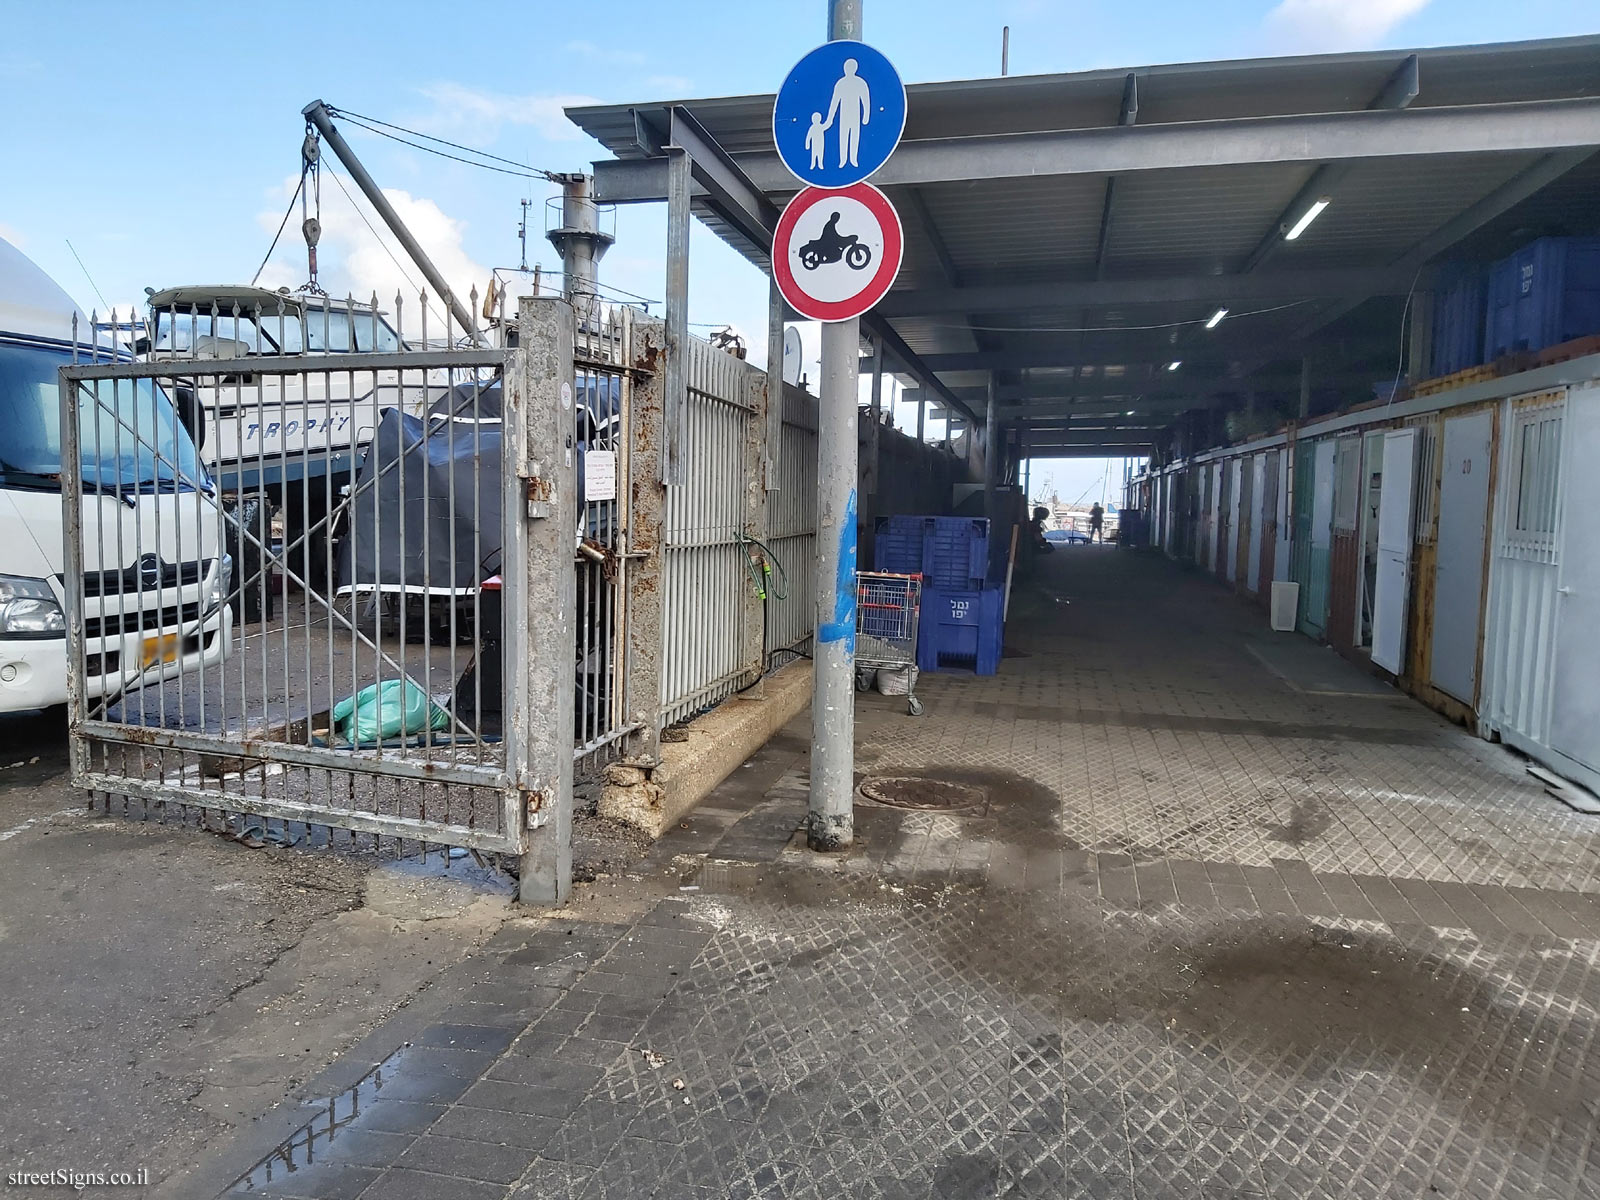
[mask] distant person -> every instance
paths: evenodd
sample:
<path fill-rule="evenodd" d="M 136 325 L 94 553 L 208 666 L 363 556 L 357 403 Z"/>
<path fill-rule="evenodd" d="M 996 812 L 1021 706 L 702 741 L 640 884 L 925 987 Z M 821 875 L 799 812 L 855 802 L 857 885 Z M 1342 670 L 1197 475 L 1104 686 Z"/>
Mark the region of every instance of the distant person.
<path fill-rule="evenodd" d="M 1090 542 L 1099 541 L 1103 542 L 1104 509 L 1100 503 L 1096 502 L 1090 509 Z"/>
<path fill-rule="evenodd" d="M 1054 547 L 1045 536 L 1044 525 L 1049 516 L 1049 510 L 1042 506 L 1032 509 L 1032 519 L 1029 524 L 1030 535 L 1033 547 L 1037 553 L 1054 553 Z"/>

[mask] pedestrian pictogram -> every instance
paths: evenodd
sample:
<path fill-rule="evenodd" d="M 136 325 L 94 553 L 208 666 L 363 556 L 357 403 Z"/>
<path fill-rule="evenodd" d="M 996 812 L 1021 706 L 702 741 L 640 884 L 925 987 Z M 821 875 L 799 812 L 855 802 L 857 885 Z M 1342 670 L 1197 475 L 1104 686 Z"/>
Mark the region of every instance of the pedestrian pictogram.
<path fill-rule="evenodd" d="M 782 213 L 774 237 L 773 269 L 783 295 L 800 315 L 820 321 L 844 321 L 871 309 L 892 286 L 900 266 L 904 240 L 898 216 L 884 193 L 866 183 L 839 189 L 808 188 L 799 193 Z"/>
<path fill-rule="evenodd" d="M 906 116 L 905 90 L 897 71 L 881 53 L 859 41 L 834 41 L 812 50 L 788 73 L 775 101 L 773 121 L 775 144 L 784 163 L 804 183 L 823 188 L 843 188 L 867 178 L 883 165 L 899 142 Z"/>

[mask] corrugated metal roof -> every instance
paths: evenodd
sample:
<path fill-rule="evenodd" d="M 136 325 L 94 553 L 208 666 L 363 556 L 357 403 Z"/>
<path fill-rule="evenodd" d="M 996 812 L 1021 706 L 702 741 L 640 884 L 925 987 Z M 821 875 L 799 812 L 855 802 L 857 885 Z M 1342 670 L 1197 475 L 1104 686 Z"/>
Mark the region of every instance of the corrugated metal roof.
<path fill-rule="evenodd" d="M 1502 185 L 1545 157 L 1536 153 L 1452 154 L 1443 146 L 1437 155 L 1353 160 L 1338 167 L 1328 209 L 1297 242 L 1273 242 L 1286 209 L 1317 174 L 1315 164 L 1286 163 L 1141 171 L 1116 178 L 1103 262 L 1099 248 L 1108 187 L 1104 175 L 1044 175 L 891 187 L 907 232 L 907 254 L 895 293 L 914 296 L 960 287 L 1227 277 L 1246 269 L 1258 245 L 1270 247 L 1260 272 L 1391 267 Z M 1600 36 L 1508 44 L 1154 66 L 1061 74 L 916 84 L 908 88 L 907 142 L 1117 126 L 1128 75 L 1137 76 L 1138 125 L 1356 111 L 1372 105 L 1412 53 L 1418 58 L 1419 108 L 1600 97 Z M 1205 403 L 1220 379 L 1239 378 L 1238 392 L 1298 393 L 1293 366 L 1308 349 L 1360 383 L 1362 372 L 1392 373 L 1402 297 L 1381 298 L 1353 310 L 1346 296 L 1232 304 L 1237 311 L 1213 331 L 1199 327 L 1216 305 L 1209 301 L 1174 303 L 1155 288 L 1142 304 L 1054 304 L 1036 295 L 1026 304 L 892 318 L 895 329 L 919 356 L 962 356 L 938 374 L 951 387 L 981 386 L 992 369 L 1011 390 L 1058 399 L 1083 380 L 1127 379 L 1130 397 L 1158 385 L 1165 395 L 1189 379 Z M 1457 254 L 1492 255 L 1545 232 L 1600 232 L 1593 196 L 1600 181 L 1600 159 L 1593 159 L 1463 236 Z M 771 153 L 771 95 L 682 101 L 729 153 Z M 647 156 L 635 139 L 635 115 L 665 130 L 666 103 L 574 107 L 568 115 L 620 159 Z M 764 269 L 767 255 L 706 210 L 708 224 Z M 1321 314 L 1339 318 L 1310 343 L 1293 340 Z M 1169 357 L 1186 362 L 1176 378 L 1159 367 Z M 1263 363 L 1283 365 L 1264 377 Z"/>

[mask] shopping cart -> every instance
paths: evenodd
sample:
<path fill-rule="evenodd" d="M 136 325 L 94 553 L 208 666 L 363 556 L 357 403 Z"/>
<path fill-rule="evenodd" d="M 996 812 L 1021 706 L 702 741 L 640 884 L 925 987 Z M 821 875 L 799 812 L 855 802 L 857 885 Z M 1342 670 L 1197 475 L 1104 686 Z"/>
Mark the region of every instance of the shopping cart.
<path fill-rule="evenodd" d="M 856 576 L 857 600 L 856 628 L 857 638 L 855 661 L 858 666 L 902 671 L 906 682 L 907 709 L 911 716 L 921 715 L 923 707 L 915 695 L 917 635 L 922 582 L 919 575 L 857 571 Z"/>

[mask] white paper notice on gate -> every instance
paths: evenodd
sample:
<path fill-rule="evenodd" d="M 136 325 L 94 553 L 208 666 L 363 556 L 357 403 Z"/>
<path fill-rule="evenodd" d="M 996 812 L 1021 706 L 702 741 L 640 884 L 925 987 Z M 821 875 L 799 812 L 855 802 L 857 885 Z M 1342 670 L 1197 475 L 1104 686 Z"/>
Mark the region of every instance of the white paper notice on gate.
<path fill-rule="evenodd" d="M 588 450 L 583 457 L 584 477 L 584 499 L 586 503 L 615 500 L 617 493 L 616 466 L 616 452 L 608 450 Z"/>

